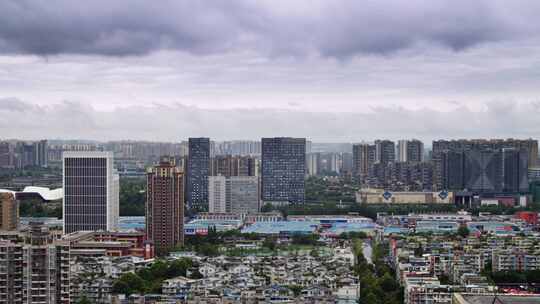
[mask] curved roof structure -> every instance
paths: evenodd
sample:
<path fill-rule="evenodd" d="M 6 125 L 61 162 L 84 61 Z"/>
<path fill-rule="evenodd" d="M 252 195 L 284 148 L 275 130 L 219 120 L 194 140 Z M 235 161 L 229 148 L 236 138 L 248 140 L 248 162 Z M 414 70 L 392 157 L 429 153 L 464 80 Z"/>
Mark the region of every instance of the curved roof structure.
<path fill-rule="evenodd" d="M 63 189 L 61 188 L 55 189 L 51 189 L 44 187 L 28 186 L 24 188 L 23 193 L 35 193 L 39 194 L 42 198 L 43 200 L 50 201 L 59 200 L 63 198 Z"/>
<path fill-rule="evenodd" d="M 0 193 L 4 192 L 13 193 L 16 197 L 31 196 L 39 196 L 42 200 L 46 201 L 50 201 L 61 200 L 63 197 L 63 189 L 61 188 L 51 190 L 51 189 L 44 187 L 28 186 L 22 191 L 15 191 L 4 189 L 0 189 Z"/>

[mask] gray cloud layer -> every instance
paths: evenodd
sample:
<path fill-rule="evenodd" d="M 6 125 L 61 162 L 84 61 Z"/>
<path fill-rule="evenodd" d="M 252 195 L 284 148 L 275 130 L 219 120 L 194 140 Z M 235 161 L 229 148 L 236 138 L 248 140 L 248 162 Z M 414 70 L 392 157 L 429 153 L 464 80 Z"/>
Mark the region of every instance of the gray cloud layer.
<path fill-rule="evenodd" d="M 251 109 L 211 110 L 177 104 L 172 106 L 156 105 L 142 107 L 138 106 L 119 108 L 111 112 L 99 111 L 90 106 L 69 102 L 48 106 L 38 106 L 12 98 L 0 100 L 0 132 L 3 138 L 19 138 L 28 139 L 51 138 L 93 139 L 100 140 L 123 139 L 179 141 L 191 136 L 208 136 L 217 140 L 232 139 L 256 139 L 266 136 L 292 136 L 307 137 L 318 142 L 352 142 L 382 138 L 394 139 L 416 137 L 427 141 L 436 138 L 511 137 L 538 137 L 540 130 L 537 118 L 540 114 L 540 101 L 520 104 L 501 102 L 488 103 L 483 111 L 471 111 L 463 106 L 447 112 L 424 109 L 416 110 L 383 107 L 373 108 L 371 113 L 319 113 L 270 109 Z"/>
<path fill-rule="evenodd" d="M 327 1 L 318 0 L 300 1 L 168 1 L 125 0 L 111 1 L 100 0 L 86 1 L 60 0 L 56 1 L 0 0 L 0 52 L 8 54 L 30 54 L 45 55 L 68 54 L 92 54 L 117 56 L 146 54 L 159 49 L 173 49 L 198 54 L 220 53 L 229 50 L 253 50 L 269 55 L 300 55 L 313 52 L 331 57 L 345 58 L 361 53 L 385 54 L 421 43 L 439 44 L 455 50 L 460 50 L 480 43 L 510 40 L 538 34 L 540 29 L 540 1 L 476 0 L 433 1 L 429 0 L 394 1 L 367 1 L 349 0 Z"/>

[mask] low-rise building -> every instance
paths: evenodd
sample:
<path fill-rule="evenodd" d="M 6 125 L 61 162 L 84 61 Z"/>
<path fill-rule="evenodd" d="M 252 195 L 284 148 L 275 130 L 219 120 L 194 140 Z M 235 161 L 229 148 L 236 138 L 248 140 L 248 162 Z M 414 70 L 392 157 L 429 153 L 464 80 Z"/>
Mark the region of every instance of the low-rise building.
<path fill-rule="evenodd" d="M 382 189 L 368 189 L 361 189 L 356 194 L 356 203 L 377 204 L 453 204 L 453 192 L 442 191 L 440 192 L 426 192 L 420 191 L 416 192 L 398 191 L 389 191 Z"/>
<path fill-rule="evenodd" d="M 144 233 L 135 231 L 125 232 L 87 231 L 79 231 L 64 236 L 63 239 L 68 242 L 73 250 L 96 250 L 103 249 L 106 255 L 111 256 L 130 256 L 141 257 L 146 259 L 153 258 L 153 247 L 150 243 L 145 241 L 145 237 Z"/>
<path fill-rule="evenodd" d="M 492 293 L 488 294 L 481 294 L 467 293 L 454 293 L 452 297 L 452 304 L 491 304 L 495 303 L 516 304 L 533 304 L 540 303 L 540 295 L 534 294 L 496 294 Z"/>
<path fill-rule="evenodd" d="M 493 271 L 521 271 L 540 270 L 540 252 L 532 253 L 527 252 L 516 248 L 511 249 L 493 250 L 492 267 Z"/>

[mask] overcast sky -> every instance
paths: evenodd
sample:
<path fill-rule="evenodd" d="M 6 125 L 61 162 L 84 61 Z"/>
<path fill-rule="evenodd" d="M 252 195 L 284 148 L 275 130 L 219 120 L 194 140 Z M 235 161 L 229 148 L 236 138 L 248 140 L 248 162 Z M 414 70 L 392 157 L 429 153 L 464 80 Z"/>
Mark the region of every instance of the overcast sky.
<path fill-rule="evenodd" d="M 534 137 L 540 136 L 540 1 L 498 0 L 406 1 L 316 0 L 270 1 L 132 1 L 44 1 L 2 0 L 0 6 L 0 138 L 132 139 L 178 141 L 191 136 L 209 136 L 215 139 L 255 139 L 265 136 L 303 136 L 319 142 L 353 142 L 378 138 L 409 138 Z"/>

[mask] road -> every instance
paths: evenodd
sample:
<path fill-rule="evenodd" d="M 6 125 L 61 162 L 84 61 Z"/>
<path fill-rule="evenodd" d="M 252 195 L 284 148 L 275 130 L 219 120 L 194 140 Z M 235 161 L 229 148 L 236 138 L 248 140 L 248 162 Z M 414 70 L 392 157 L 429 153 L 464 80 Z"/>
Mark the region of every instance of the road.
<path fill-rule="evenodd" d="M 363 254 L 366 259 L 368 263 L 372 264 L 372 249 L 371 240 L 365 240 L 363 243 Z"/>

